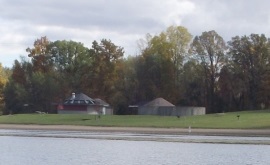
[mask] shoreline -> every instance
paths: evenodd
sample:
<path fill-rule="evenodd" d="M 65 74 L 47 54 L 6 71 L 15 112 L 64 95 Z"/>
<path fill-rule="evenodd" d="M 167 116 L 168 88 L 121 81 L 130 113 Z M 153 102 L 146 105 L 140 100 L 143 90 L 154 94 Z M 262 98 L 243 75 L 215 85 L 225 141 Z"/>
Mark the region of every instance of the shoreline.
<path fill-rule="evenodd" d="M 164 142 L 187 143 L 195 143 L 218 144 L 239 144 L 246 145 L 244 144 L 253 145 L 270 145 L 270 130 L 259 130 L 251 129 L 253 130 L 244 129 L 246 130 L 238 129 L 210 129 L 166 128 L 156 128 L 122 127 L 108 127 L 86 126 L 62 125 L 29 125 L 7 124 L 0 124 L 0 137 L 25 137 L 48 138 L 66 138 L 81 139 L 104 140 L 112 140 L 135 141 L 143 141 Z"/>
<path fill-rule="evenodd" d="M 188 135 L 209 136 L 223 136 L 256 137 L 270 137 L 270 129 L 206 129 L 190 128 L 192 129 L 186 128 L 160 128 L 138 127 L 110 127 L 88 126 L 65 125 L 30 125 L 10 124 L 0 124 L 0 129 L 21 130 L 41 130 L 64 131 L 76 131 L 99 132 L 105 132 L 107 133 L 112 132 L 110 133 L 117 132 L 127 133 L 142 134 L 151 134 L 174 135 Z"/>

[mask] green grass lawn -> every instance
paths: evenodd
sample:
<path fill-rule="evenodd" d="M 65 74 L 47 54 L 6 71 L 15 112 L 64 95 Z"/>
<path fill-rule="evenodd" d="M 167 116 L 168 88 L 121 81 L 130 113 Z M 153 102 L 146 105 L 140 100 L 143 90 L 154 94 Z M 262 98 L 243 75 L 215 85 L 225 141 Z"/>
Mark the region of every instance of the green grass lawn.
<path fill-rule="evenodd" d="M 116 115 L 110 116 L 101 116 L 100 120 L 97 116 L 91 115 L 71 115 L 49 114 L 26 114 L 12 115 L 0 116 L 0 124 L 28 124 L 51 125 L 74 125 L 97 126 L 105 126 L 132 127 L 150 127 L 173 128 L 185 128 L 189 126 L 196 128 L 219 128 L 242 129 L 270 129 L 270 110 L 265 110 L 263 111 L 246 111 L 230 113 L 218 114 L 212 114 L 199 116 L 183 117 L 178 118 L 174 116 L 138 116 L 140 115 L 120 116 Z M 237 115 L 241 115 L 240 116 L 238 121 Z"/>

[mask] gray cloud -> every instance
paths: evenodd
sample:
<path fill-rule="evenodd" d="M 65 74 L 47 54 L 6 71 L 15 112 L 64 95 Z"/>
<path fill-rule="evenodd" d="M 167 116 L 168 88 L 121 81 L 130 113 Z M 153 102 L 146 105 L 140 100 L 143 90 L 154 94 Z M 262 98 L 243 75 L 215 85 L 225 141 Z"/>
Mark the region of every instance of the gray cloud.
<path fill-rule="evenodd" d="M 238 35 L 248 35 L 252 33 L 263 33 L 270 36 L 270 12 L 268 8 L 270 5 L 270 1 L 266 0 L 255 1 L 251 0 L 187 0 L 172 0 L 168 1 L 160 0 L 101 0 L 97 1 L 77 0 L 45 0 L 26 1 L 20 0 L 0 0 L 0 31 L 2 35 L 0 39 L 0 57 L 6 58 L 0 62 L 7 66 L 11 66 L 14 59 L 21 55 L 26 55 L 25 48 L 31 46 L 35 39 L 45 35 L 51 40 L 74 40 L 82 42 L 89 47 L 93 40 L 99 40 L 103 38 L 111 39 L 114 43 L 125 48 L 128 55 L 136 54 L 137 50 L 136 41 L 144 37 L 146 33 L 157 34 L 164 30 L 171 25 L 180 25 L 185 27 L 190 31 L 193 36 L 200 35 L 203 31 L 216 30 L 227 42 L 232 37 Z"/>
<path fill-rule="evenodd" d="M 149 7 L 144 7 L 145 2 L 141 1 L 94 1 L 86 1 L 82 0 L 76 1 L 63 1 L 65 0 L 51 1 L 53 0 L 43 1 L 38 0 L 36 1 L 28 1 L 24 2 L 20 1 L 4 1 L 0 8 L 2 12 L 1 17 L 7 20 L 19 20 L 36 25 L 57 26 L 66 26 L 72 28 L 78 28 L 85 29 L 98 27 L 102 30 L 106 30 L 119 31 L 119 29 L 123 29 L 123 31 L 127 31 L 130 27 L 131 30 L 135 28 L 136 26 L 138 30 L 146 28 L 151 30 L 153 28 L 161 26 L 160 20 L 152 17 L 147 11 L 154 9 L 158 10 L 158 5 L 150 5 L 152 3 L 145 4 Z M 155 1 L 151 1 L 155 4 Z"/>
<path fill-rule="evenodd" d="M 216 30 L 225 40 L 229 40 L 233 37 L 237 35 L 249 35 L 252 33 L 256 33 L 260 34 L 262 33 L 270 35 L 270 13 L 268 9 L 267 9 L 270 4 L 270 2 L 266 0 L 255 1 L 249 0 L 222 0 L 224 1 L 206 0 L 203 1 L 197 0 L 192 1 L 196 4 L 196 11 L 190 15 L 184 18 L 183 23 L 187 25 L 188 27 L 194 34 L 199 35 L 204 31 L 212 30 Z"/>

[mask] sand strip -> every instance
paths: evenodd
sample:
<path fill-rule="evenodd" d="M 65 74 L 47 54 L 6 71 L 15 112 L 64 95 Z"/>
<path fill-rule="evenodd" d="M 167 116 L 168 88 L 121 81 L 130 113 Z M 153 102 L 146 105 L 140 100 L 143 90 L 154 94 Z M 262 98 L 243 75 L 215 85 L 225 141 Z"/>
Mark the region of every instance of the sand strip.
<path fill-rule="evenodd" d="M 27 125 L 7 124 L 0 124 L 0 129 L 6 129 L 29 130 L 53 130 L 76 131 L 80 131 L 103 132 L 113 132 L 134 133 L 157 134 L 180 135 L 191 135 L 214 136 L 232 136 L 263 137 L 270 137 L 270 129 L 196 129 L 190 128 L 192 129 L 186 128 L 155 128 L 133 127 L 107 127 L 85 126 L 63 125 Z"/>

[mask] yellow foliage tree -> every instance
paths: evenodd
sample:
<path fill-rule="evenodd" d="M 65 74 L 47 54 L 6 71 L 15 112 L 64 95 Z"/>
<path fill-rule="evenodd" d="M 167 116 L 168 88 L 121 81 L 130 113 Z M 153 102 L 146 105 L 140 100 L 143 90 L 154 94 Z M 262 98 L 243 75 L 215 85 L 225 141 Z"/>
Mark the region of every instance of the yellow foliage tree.
<path fill-rule="evenodd" d="M 4 103 L 3 90 L 8 80 L 8 76 L 7 69 L 3 68 L 2 64 L 0 62 L 0 109 L 1 111 L 4 106 Z"/>

